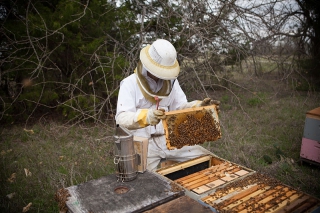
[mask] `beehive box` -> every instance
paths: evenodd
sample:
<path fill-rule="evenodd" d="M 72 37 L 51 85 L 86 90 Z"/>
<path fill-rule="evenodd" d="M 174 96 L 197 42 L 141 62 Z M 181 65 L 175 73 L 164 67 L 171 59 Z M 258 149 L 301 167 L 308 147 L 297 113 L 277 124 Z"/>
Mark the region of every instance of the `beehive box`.
<path fill-rule="evenodd" d="M 254 171 L 248 168 L 241 166 L 218 157 L 210 154 L 193 159 L 179 163 L 173 165 L 165 168 L 160 169 L 155 172 L 173 181 L 185 190 L 185 194 L 190 197 L 196 200 L 206 196 L 210 193 L 223 186 L 229 183 L 254 173 Z"/>
<path fill-rule="evenodd" d="M 111 174 L 100 178 L 66 188 L 70 195 L 67 201 L 64 200 L 65 204 L 68 209 L 68 213 L 90 213 L 88 212 L 101 213 L 124 213 L 143 212 L 154 207 L 175 199 L 183 195 L 184 193 L 182 188 L 178 186 L 173 182 L 153 172 L 146 171 L 142 174 L 139 174 L 136 179 L 126 182 L 119 182 L 115 174 Z"/>
<path fill-rule="evenodd" d="M 319 165 L 320 163 L 320 133 L 319 129 L 320 125 L 320 107 L 314 109 L 307 112 L 305 122 L 303 135 L 301 147 L 300 156 L 303 161 L 305 161 Z"/>
<path fill-rule="evenodd" d="M 212 213 L 211 209 L 206 207 L 198 202 L 186 196 L 182 196 L 175 199 L 161 205 L 154 207 L 154 208 L 144 212 L 145 213 L 184 213 L 188 212 L 193 213 Z"/>
<path fill-rule="evenodd" d="M 166 119 L 163 120 L 163 124 L 165 132 L 166 138 L 166 142 L 167 148 L 171 150 L 176 148 L 179 149 L 183 147 L 183 146 L 201 144 L 208 141 L 214 141 L 221 138 L 221 133 L 219 120 L 215 104 L 210 106 L 200 107 L 166 112 Z"/>
<path fill-rule="evenodd" d="M 211 208 L 216 212 L 232 212 L 236 213 L 253 212 L 258 213 L 271 212 L 275 213 L 296 212 L 320 212 L 320 200 L 290 187 L 274 179 L 258 173 L 255 173 L 244 178 L 229 184 L 222 188 L 217 189 L 216 191 L 201 199 L 201 202 Z"/>

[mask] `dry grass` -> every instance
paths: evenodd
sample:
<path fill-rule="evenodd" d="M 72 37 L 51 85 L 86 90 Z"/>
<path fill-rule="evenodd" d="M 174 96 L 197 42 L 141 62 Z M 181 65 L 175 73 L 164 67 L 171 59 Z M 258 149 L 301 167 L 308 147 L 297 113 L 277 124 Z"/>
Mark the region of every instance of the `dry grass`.
<path fill-rule="evenodd" d="M 241 79 L 236 79 L 238 86 L 229 85 L 229 90 L 207 91 L 215 98 L 221 100 L 221 110 L 220 117 L 222 128 L 222 139 L 215 142 L 205 143 L 204 146 L 220 157 L 272 176 L 298 189 L 320 198 L 320 170 L 317 166 L 300 163 L 299 154 L 304 125 L 305 113 L 314 108 L 319 107 L 320 99 L 320 93 L 302 93 L 292 90 L 290 84 L 270 79 L 256 78 L 252 76 L 245 76 Z M 1 127 L 0 160 L 1 164 L 0 179 L 0 212 L 22 212 L 23 207 L 31 203 L 30 212 L 58 212 L 58 204 L 54 200 L 54 194 L 59 188 L 66 187 L 88 181 L 114 172 L 112 152 L 113 148 L 113 127 L 99 125 L 79 126 L 66 126 L 43 118 L 27 129 L 32 131 L 25 131 L 23 126 L 15 125 Z M 33 175 L 26 175 L 25 169 L 29 170 Z"/>
<path fill-rule="evenodd" d="M 221 157 L 274 177 L 286 184 L 302 190 L 305 192 L 320 198 L 320 185 L 319 181 L 320 173 L 320 166 L 304 163 L 300 159 L 300 154 L 301 142 L 303 135 L 306 112 L 320 106 L 320 93 L 297 92 L 291 89 L 291 85 L 280 81 L 267 79 L 249 78 L 236 82 L 244 88 L 232 88 L 233 95 L 227 91 L 216 91 L 212 93 L 212 96 L 222 101 L 220 117 L 222 128 L 222 139 L 214 143 L 208 143 L 204 145 L 214 153 Z"/>
<path fill-rule="evenodd" d="M 106 127 L 98 126 L 85 127 L 79 126 L 67 127 L 54 122 L 45 122 L 36 124 L 26 131 L 20 126 L 9 126 L 1 130 L 2 143 L 0 147 L 1 155 L 1 182 L 0 191 L 1 199 L 0 212 L 22 212 L 23 207 L 32 202 L 31 208 L 32 212 L 58 212 L 58 206 L 54 199 L 55 192 L 60 188 L 78 184 L 112 173 L 114 169 L 112 158 L 113 152 L 113 139 L 107 135 L 113 135 Z M 15 193 L 12 199 L 8 199 L 7 194 Z M 32 174 L 27 176 L 24 169 L 28 169 Z M 13 173 L 16 174 L 14 179 L 9 180 Z"/>

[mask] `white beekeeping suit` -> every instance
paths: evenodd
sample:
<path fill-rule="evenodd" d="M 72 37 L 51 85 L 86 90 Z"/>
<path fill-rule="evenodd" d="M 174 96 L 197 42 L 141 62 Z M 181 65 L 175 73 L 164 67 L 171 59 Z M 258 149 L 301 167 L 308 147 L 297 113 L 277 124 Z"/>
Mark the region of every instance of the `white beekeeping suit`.
<path fill-rule="evenodd" d="M 151 46 L 149 45 L 141 50 L 140 55 L 140 60 L 134 73 L 121 81 L 118 98 L 116 118 L 116 123 L 129 129 L 134 136 L 137 136 L 149 138 L 149 142 L 147 164 L 147 169 L 152 171 L 156 169 L 161 159 L 165 159 L 179 161 L 183 161 L 194 158 L 209 152 L 200 146 L 186 146 L 180 149 L 168 150 L 166 146 L 166 142 L 164 130 L 161 119 L 165 118 L 164 111 L 169 111 L 199 106 L 208 105 L 210 101 L 196 101 L 188 102 L 185 94 L 181 88 L 177 79 L 180 69 L 179 65 L 176 59 L 176 51 L 172 44 L 166 40 L 162 39 L 158 39 Z M 155 97 L 160 98 L 159 106 L 159 110 L 157 110 Z"/>

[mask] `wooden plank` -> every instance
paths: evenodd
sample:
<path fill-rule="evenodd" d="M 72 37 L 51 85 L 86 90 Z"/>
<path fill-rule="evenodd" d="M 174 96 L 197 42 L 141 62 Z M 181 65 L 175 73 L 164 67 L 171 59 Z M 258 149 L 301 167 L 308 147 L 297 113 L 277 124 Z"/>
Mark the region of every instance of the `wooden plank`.
<path fill-rule="evenodd" d="M 177 180 L 177 182 L 178 182 L 183 185 L 187 184 L 193 181 L 203 177 L 207 177 L 211 175 L 208 174 L 213 174 L 210 176 L 216 176 L 220 174 L 220 172 L 219 168 L 223 169 L 225 167 L 221 167 L 221 165 L 214 166 L 215 168 L 210 167 L 212 168 L 204 170 L 203 170 L 199 172 L 192 174 Z M 215 171 L 210 171 L 213 170 Z"/>
<path fill-rule="evenodd" d="M 276 205 L 275 206 L 270 208 L 273 212 L 277 212 L 278 213 L 278 211 L 284 207 L 289 203 L 299 198 L 301 195 L 296 193 L 296 191 L 289 191 L 289 192 L 285 194 L 287 195 L 281 197 L 279 200 L 280 202 Z"/>
<path fill-rule="evenodd" d="M 231 175 L 227 175 L 224 177 L 220 179 L 224 181 L 226 182 L 229 182 L 233 180 L 238 178 L 240 176 L 238 176 L 234 174 L 229 174 Z"/>
<path fill-rule="evenodd" d="M 251 199 L 250 195 L 248 195 L 244 197 L 227 206 L 227 208 L 225 209 L 231 210 L 237 206 L 238 206 L 250 199 Z M 251 193 L 251 196 L 254 195 L 255 191 L 252 195 Z M 257 193 L 260 194 L 260 193 L 261 192 Z"/>
<path fill-rule="evenodd" d="M 222 167 L 221 165 L 215 172 L 216 173 L 211 173 L 211 175 L 206 175 L 202 172 L 200 172 L 198 176 L 192 176 L 192 178 L 183 180 L 184 181 L 179 181 L 179 183 L 186 187 L 190 185 L 194 184 L 202 180 L 203 179 L 213 178 L 218 177 L 216 178 L 222 177 L 223 173 L 222 175 L 221 170 L 222 170 L 227 166 Z"/>
<path fill-rule="evenodd" d="M 226 174 L 220 173 L 220 175 L 219 176 L 213 175 L 211 175 L 205 178 L 202 178 L 198 180 L 196 180 L 185 185 L 183 186 L 189 190 L 191 190 L 202 185 L 205 185 L 217 180 L 221 180 L 225 182 L 229 182 L 233 180 L 238 178 L 238 176 L 231 174 L 231 175 L 227 177 Z"/>
<path fill-rule="evenodd" d="M 191 190 L 202 185 L 204 185 L 213 181 L 217 180 L 219 178 L 217 177 L 216 177 L 212 175 L 213 176 L 206 177 L 208 178 L 203 178 L 199 180 L 196 180 L 185 185 L 184 186 L 186 189 Z M 226 175 L 221 175 L 224 176 Z"/>
<path fill-rule="evenodd" d="M 298 197 L 295 199 L 288 199 L 291 201 L 284 204 L 286 205 L 281 209 L 277 212 L 280 213 L 293 212 L 295 210 L 309 199 L 310 199 L 310 196 L 306 195 L 301 196 L 300 197 L 298 193 L 297 195 Z"/>
<path fill-rule="evenodd" d="M 236 191 L 237 191 L 237 193 L 239 193 L 241 192 L 236 190 L 239 190 L 236 188 L 232 188 L 228 190 L 227 190 L 223 193 L 222 193 L 218 191 L 214 192 L 214 193 L 203 198 L 201 199 L 206 203 L 208 203 L 215 204 L 223 201 L 223 198 L 221 201 L 221 197 L 222 199 L 223 197 Z M 252 184 L 254 185 L 250 185 L 243 187 L 242 191 L 243 190 L 245 190 L 257 185 L 258 184 Z M 236 194 L 235 192 L 233 195 Z"/>
<path fill-rule="evenodd" d="M 247 205 L 246 209 L 242 210 L 245 212 L 249 207 L 247 206 L 250 206 L 250 208 L 253 208 L 256 213 L 257 211 L 257 209 L 261 209 L 263 205 L 263 204 L 271 200 L 273 198 L 269 195 L 271 195 L 278 190 L 274 189 L 267 187 L 268 188 L 265 192 L 261 193 L 254 197 L 250 196 L 252 197 L 249 199 L 248 199 L 248 195 L 245 199 L 246 201 L 251 199 L 250 204 L 247 204 Z M 235 206 L 227 206 L 226 209 L 231 209 Z M 263 199 L 266 195 L 268 198 Z M 257 202 L 258 201 L 260 202 Z"/>
<path fill-rule="evenodd" d="M 234 207 L 230 206 L 228 205 L 231 204 L 235 202 L 236 201 L 238 201 L 247 196 L 250 194 L 251 194 L 256 191 L 260 188 L 262 187 L 258 185 L 256 185 L 252 187 L 241 192 L 229 199 L 224 201 L 224 202 L 219 205 L 224 206 L 226 207 L 222 208 L 226 210 L 233 208 Z"/>
<path fill-rule="evenodd" d="M 237 167 L 233 169 L 229 172 L 233 174 L 234 174 L 242 169 L 239 167 Z"/>
<path fill-rule="evenodd" d="M 170 166 L 174 164 L 179 163 L 178 161 L 168 160 L 164 161 L 160 163 L 160 168 L 164 168 Z"/>
<path fill-rule="evenodd" d="M 211 158 L 210 154 L 205 156 L 201 157 L 191 160 L 183 162 L 178 165 L 174 165 L 168 168 L 166 168 L 158 170 L 156 171 L 161 175 L 165 175 L 181 170 L 197 164 L 204 163 L 202 162 L 209 161 Z"/>
<path fill-rule="evenodd" d="M 225 184 L 225 182 L 219 179 L 214 181 L 213 181 L 207 184 L 206 185 L 211 188 L 215 188 L 223 184 Z"/>
<path fill-rule="evenodd" d="M 279 195 L 284 194 L 287 190 L 288 192 L 289 188 L 281 186 L 278 186 L 273 189 L 269 190 L 265 193 L 266 198 L 263 199 L 256 204 L 260 206 L 260 210 L 256 210 L 256 213 L 263 213 L 273 206 L 275 202 L 272 202 L 276 200 Z M 277 195 L 273 193 L 278 192 L 281 191 L 281 193 Z"/>
<path fill-rule="evenodd" d="M 152 209 L 143 212 L 146 213 L 184 213 L 188 212 L 203 213 L 212 213 L 212 211 L 208 208 L 202 205 L 198 202 L 186 196 L 183 196 L 176 199 L 163 204 L 155 207 Z"/>
<path fill-rule="evenodd" d="M 192 181 L 184 185 L 183 186 L 189 190 L 193 189 L 194 188 L 198 187 L 202 185 L 204 185 L 213 181 L 217 180 L 219 177 L 216 176 L 216 174 L 212 174 L 214 175 L 210 175 L 197 180 Z M 227 175 L 222 173 L 221 175 L 220 173 L 220 178 L 222 179 Z"/>
<path fill-rule="evenodd" d="M 318 199 L 317 203 L 318 204 L 316 204 L 307 211 L 306 213 L 320 213 L 320 203 Z"/>
<path fill-rule="evenodd" d="M 257 173 L 255 175 L 248 176 L 238 181 L 237 180 L 230 184 L 225 185 L 225 187 L 217 189 L 215 192 L 201 199 L 205 203 L 211 206 L 219 212 L 231 212 L 244 213 L 248 212 L 263 213 L 267 212 L 282 213 L 290 212 L 291 213 L 310 213 L 314 210 L 320 212 L 320 208 L 316 209 L 320 204 L 320 200 L 317 199 L 284 185 L 277 181 Z M 251 186 L 247 188 L 246 184 L 251 184 Z"/>
<path fill-rule="evenodd" d="M 310 199 L 310 197 L 307 201 L 295 209 L 294 210 L 292 213 L 300 213 L 307 212 L 309 210 L 311 212 L 310 210 L 314 209 L 313 208 L 317 203 L 318 202 L 314 199 Z"/>
<path fill-rule="evenodd" d="M 200 186 L 196 188 L 195 187 L 192 191 L 196 192 L 197 194 L 201 194 L 205 192 L 210 190 L 212 188 L 205 185 L 201 185 L 203 186 Z"/>
<path fill-rule="evenodd" d="M 234 173 L 237 174 L 235 175 L 241 176 L 245 175 L 249 173 L 248 171 L 241 169 L 243 170 L 240 170 Z"/>
<path fill-rule="evenodd" d="M 176 180 L 176 182 L 182 185 L 188 183 L 192 181 L 206 176 L 206 172 L 207 173 L 217 172 L 220 167 L 222 170 L 221 165 L 215 165 L 217 166 L 213 166 L 209 168 L 192 174 L 181 178 Z"/>
<path fill-rule="evenodd" d="M 316 119 L 320 119 L 320 107 L 316 108 L 307 112 L 306 115 L 307 113 L 307 117 L 311 117 Z"/>
<path fill-rule="evenodd" d="M 209 166 L 216 165 L 217 165 L 227 162 L 227 161 L 214 157 L 211 159 L 211 165 Z"/>
<path fill-rule="evenodd" d="M 254 198 L 265 192 L 265 191 L 269 189 L 269 187 L 265 187 L 265 189 L 260 189 L 257 191 L 241 199 L 244 202 L 232 209 L 232 211 L 238 212 L 242 212 L 242 211 L 246 212 L 246 211 L 250 205 L 254 204 L 256 201 L 257 203 L 256 199 L 252 199 Z"/>
<path fill-rule="evenodd" d="M 258 199 L 259 201 L 255 203 L 252 203 L 250 208 L 253 208 L 256 213 L 259 212 L 265 212 L 275 204 L 274 200 L 276 200 L 280 190 L 284 190 L 282 188 L 282 186 L 278 186 L 274 188 L 271 188 L 264 193 L 259 195 Z M 282 193 L 283 194 L 285 191 L 282 192 Z"/>

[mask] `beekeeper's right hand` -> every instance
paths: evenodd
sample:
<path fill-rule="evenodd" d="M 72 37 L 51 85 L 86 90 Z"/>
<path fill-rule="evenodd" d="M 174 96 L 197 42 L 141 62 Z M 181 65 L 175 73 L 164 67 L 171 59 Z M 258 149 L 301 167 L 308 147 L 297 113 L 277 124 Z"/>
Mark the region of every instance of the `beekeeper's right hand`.
<path fill-rule="evenodd" d="M 153 125 L 152 126 L 156 125 L 161 121 L 159 120 L 164 119 L 166 118 L 165 111 L 164 109 L 157 109 L 159 110 L 153 109 L 141 109 L 138 115 L 137 122 L 138 122 L 140 127 L 145 127 L 149 125 Z"/>

